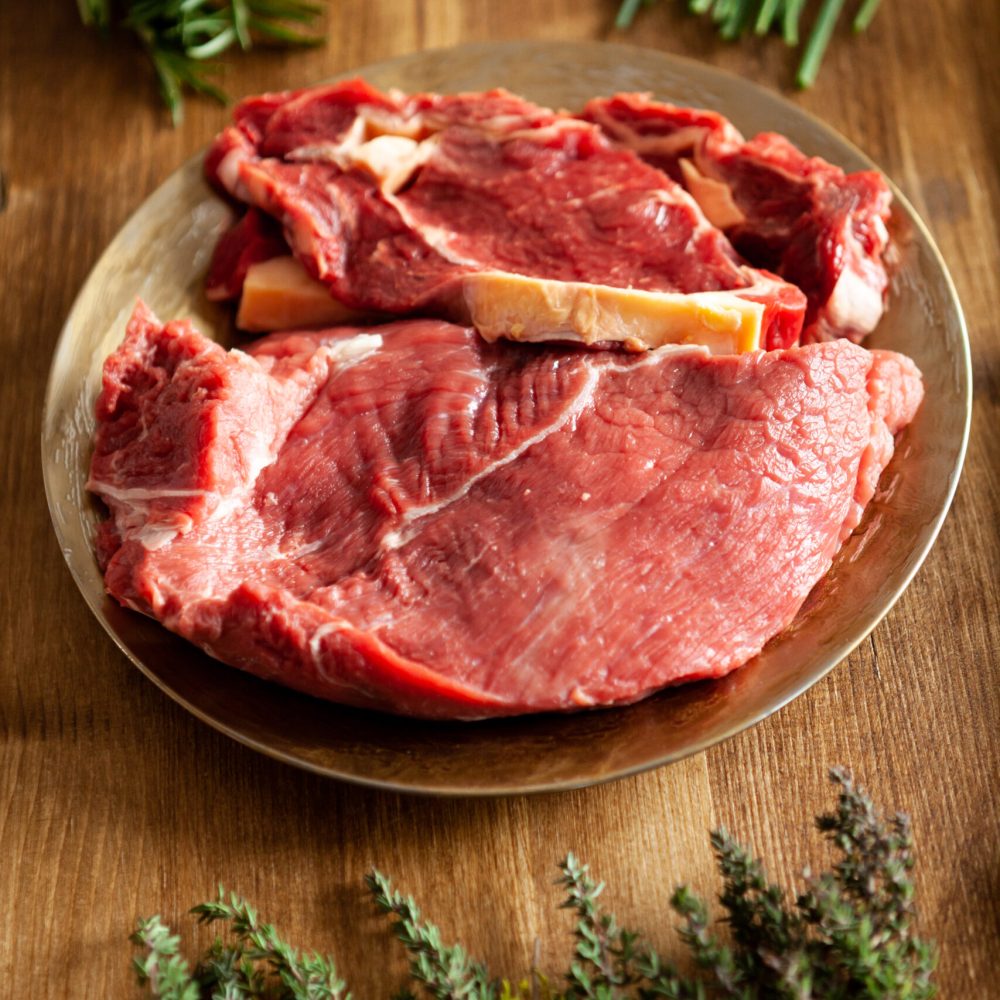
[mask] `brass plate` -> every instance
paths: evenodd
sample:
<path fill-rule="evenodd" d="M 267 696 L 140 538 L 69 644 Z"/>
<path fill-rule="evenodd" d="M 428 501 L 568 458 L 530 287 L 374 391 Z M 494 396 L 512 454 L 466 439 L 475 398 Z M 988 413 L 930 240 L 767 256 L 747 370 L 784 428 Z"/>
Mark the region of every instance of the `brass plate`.
<path fill-rule="evenodd" d="M 91 546 L 99 513 L 84 490 L 102 362 L 118 343 L 135 300 L 140 295 L 164 319 L 191 315 L 202 330 L 225 342 L 232 336 L 227 317 L 201 296 L 202 278 L 213 246 L 229 214 L 203 183 L 199 156 L 172 175 L 133 215 L 99 260 L 71 310 L 52 361 L 42 433 L 44 480 L 53 522 L 71 572 L 95 615 L 130 660 L 171 697 L 208 724 L 259 751 L 318 773 L 383 788 L 450 795 L 492 795 L 579 787 L 642 771 L 702 750 L 765 718 L 817 681 L 859 644 L 894 603 L 925 558 L 950 504 L 964 458 L 971 408 L 971 372 L 966 328 L 952 282 L 928 231 L 895 188 L 896 229 L 903 260 L 892 286 L 890 310 L 869 344 L 903 351 L 915 359 L 926 379 L 926 400 L 915 421 L 898 442 L 897 453 L 858 531 L 851 537 L 796 619 L 755 661 L 721 681 L 683 686 L 628 708 L 473 723 L 426 723 L 333 705 L 271 685 L 220 664 L 150 620 L 121 608 L 106 597 Z M 774 94 L 698 63 L 643 49 L 598 43 L 472 45 L 411 55 L 356 71 L 378 86 L 447 91 L 503 86 L 548 105 L 578 108 L 590 97 L 620 90 L 647 90 L 664 99 L 719 109 L 747 135 L 766 130 L 782 131 L 804 150 L 852 170 L 872 164 L 839 135 Z"/>

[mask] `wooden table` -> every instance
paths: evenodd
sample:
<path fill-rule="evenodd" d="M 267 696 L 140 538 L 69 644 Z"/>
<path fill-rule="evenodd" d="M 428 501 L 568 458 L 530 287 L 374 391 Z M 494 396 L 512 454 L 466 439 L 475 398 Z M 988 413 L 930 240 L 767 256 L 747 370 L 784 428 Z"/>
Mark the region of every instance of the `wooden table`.
<path fill-rule="evenodd" d="M 676 765 L 607 786 L 557 795 L 482 801 L 429 800 L 363 790 L 301 773 L 247 750 L 192 719 L 134 670 L 91 617 L 62 562 L 44 504 L 38 450 L 42 398 L 51 352 L 71 301 L 103 247 L 141 200 L 224 123 L 225 110 L 193 99 L 182 128 L 168 126 L 140 53 L 125 46 L 115 58 L 98 36 L 82 31 L 69 0 L 6 0 L 0 9 L 0 260 L 2 264 L 0 398 L 3 483 L 0 509 L 0 995 L 39 997 L 135 996 L 126 941 L 136 915 L 157 912 L 186 929 L 184 910 L 222 882 L 256 900 L 292 940 L 335 952 L 358 997 L 381 996 L 399 984 L 405 962 L 365 899 L 359 877 L 374 862 L 418 897 L 449 938 L 460 938 L 498 972 L 516 976 L 528 969 L 539 936 L 541 969 L 558 974 L 568 953 L 569 918 L 556 910 L 555 861 L 572 848 L 609 882 L 606 898 L 625 922 L 642 927 L 669 953 L 677 948 L 666 901 L 682 879 L 709 893 L 715 885 L 706 831 L 722 822 L 762 853 L 775 877 L 790 885 L 804 862 L 825 860 L 808 820 L 833 802 L 826 768 L 847 764 L 883 804 L 911 811 L 919 853 L 917 880 L 923 930 L 941 943 L 941 993 L 959 998 L 995 996 L 1000 972 L 997 785 L 1000 670 L 998 614 L 1000 413 L 999 244 L 1000 6 L 968 0 L 887 0 L 866 37 L 838 36 L 814 91 L 791 96 L 859 144 L 896 179 L 930 225 L 950 266 L 970 323 L 977 397 L 969 456 L 954 508 L 928 561 L 895 609 L 849 660 L 792 705 L 735 739 Z M 279 89 L 418 48 L 526 36 L 553 39 L 612 39 L 613 0 L 394 3 L 341 0 L 330 5 L 326 48 L 298 55 L 263 51 L 229 61 L 221 83 L 232 93 Z M 787 86 L 794 60 L 776 39 L 732 48 L 669 3 L 643 12 L 628 40 L 697 57 L 776 87 Z"/>

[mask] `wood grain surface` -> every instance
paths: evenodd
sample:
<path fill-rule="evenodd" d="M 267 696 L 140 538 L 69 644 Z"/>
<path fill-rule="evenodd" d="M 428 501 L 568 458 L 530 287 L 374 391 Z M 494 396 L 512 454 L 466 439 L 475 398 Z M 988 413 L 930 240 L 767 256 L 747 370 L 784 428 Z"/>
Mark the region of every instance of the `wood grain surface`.
<path fill-rule="evenodd" d="M 995 997 L 1000 973 L 1000 739 L 1000 535 L 1000 333 L 998 329 L 1000 176 L 1000 5 L 962 0 L 886 0 L 867 36 L 837 35 L 815 90 L 791 96 L 861 146 L 899 183 L 929 224 L 952 271 L 970 325 L 976 396 L 968 461 L 952 512 L 928 561 L 891 614 L 846 662 L 793 704 L 739 737 L 679 764 L 609 785 L 560 795 L 480 801 L 420 799 L 358 789 L 298 772 L 235 744 L 186 715 L 132 668 L 91 617 L 62 562 L 44 502 L 38 452 L 42 399 L 51 353 L 72 299 L 104 246 L 145 196 L 224 124 L 224 108 L 191 99 L 183 126 L 173 130 L 165 119 L 141 53 L 82 31 L 70 0 L 5 0 L 0 7 L 0 469 L 0 997 L 137 997 L 125 940 L 137 915 L 158 912 L 181 929 L 190 927 L 184 911 L 222 882 L 252 898 L 292 940 L 335 953 L 358 998 L 385 996 L 400 985 L 406 962 L 363 895 L 361 874 L 375 863 L 417 897 L 448 938 L 459 938 L 500 973 L 526 972 L 540 938 L 539 968 L 557 974 L 566 964 L 570 918 L 556 910 L 555 861 L 571 848 L 610 884 L 605 897 L 622 919 L 645 930 L 668 954 L 678 950 L 667 902 L 675 883 L 715 889 L 706 831 L 723 822 L 762 854 L 774 876 L 792 886 L 802 865 L 826 860 L 809 820 L 832 802 L 827 766 L 845 763 L 886 807 L 906 807 L 914 820 L 921 929 L 939 941 L 942 997 Z M 669 1 L 643 11 L 625 39 L 612 29 L 614 0 L 518 0 L 465 2 L 338 0 L 328 6 L 326 47 L 307 53 L 261 51 L 226 62 L 220 81 L 233 94 L 302 85 L 362 64 L 421 48 L 511 38 L 625 40 L 702 59 L 778 89 L 788 85 L 795 61 L 776 38 L 731 48 Z"/>

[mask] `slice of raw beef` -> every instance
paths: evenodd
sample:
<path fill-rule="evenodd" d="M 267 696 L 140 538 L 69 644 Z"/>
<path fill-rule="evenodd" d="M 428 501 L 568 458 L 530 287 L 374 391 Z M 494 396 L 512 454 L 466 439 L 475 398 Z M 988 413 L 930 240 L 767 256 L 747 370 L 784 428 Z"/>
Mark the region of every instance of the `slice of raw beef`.
<path fill-rule="evenodd" d="M 765 132 L 746 142 L 732 124 L 716 112 L 681 107 L 654 101 L 644 94 L 621 94 L 589 101 L 582 116 L 598 124 L 612 138 L 685 185 L 713 223 L 723 229 L 738 251 L 755 266 L 770 269 L 801 288 L 810 299 L 802 342 L 844 337 L 859 341 L 874 329 L 883 311 L 887 279 L 885 260 L 890 244 L 888 230 L 891 194 L 885 180 L 875 171 L 848 173 L 818 157 L 807 157 L 782 135 Z"/>
<path fill-rule="evenodd" d="M 249 269 L 254 265 L 287 254 L 288 250 L 280 226 L 266 214 L 254 209 L 248 209 L 233 226 L 223 233 L 215 247 L 205 282 L 205 294 L 212 301 L 223 301 L 240 298 Z"/>
<path fill-rule="evenodd" d="M 714 357 L 703 350 L 670 348 L 635 354 L 484 342 L 473 330 L 430 319 L 264 338 L 247 353 L 223 350 L 182 323 L 161 324 L 139 307 L 122 345 L 106 363 L 89 487 L 111 508 L 100 542 L 107 589 L 123 604 L 154 617 L 226 663 L 322 697 L 421 717 L 469 718 L 632 702 L 666 685 L 724 674 L 751 659 L 794 615 L 858 520 L 892 451 L 894 434 L 911 419 L 922 397 L 920 376 L 908 358 L 839 341 L 780 351 Z"/>
<path fill-rule="evenodd" d="M 716 293 L 763 305 L 760 343 L 768 347 L 787 346 L 797 340 L 806 308 L 801 291 L 772 274 L 747 266 L 683 188 L 624 147 L 608 140 L 596 125 L 533 104 L 504 91 L 453 95 L 382 93 L 356 80 L 311 90 L 254 98 L 236 107 L 233 124 L 216 139 L 206 160 L 206 174 L 221 190 L 279 220 L 292 251 L 335 298 L 354 309 L 393 314 L 418 312 L 475 321 L 466 297 L 465 278 L 486 272 L 663 294 Z"/>

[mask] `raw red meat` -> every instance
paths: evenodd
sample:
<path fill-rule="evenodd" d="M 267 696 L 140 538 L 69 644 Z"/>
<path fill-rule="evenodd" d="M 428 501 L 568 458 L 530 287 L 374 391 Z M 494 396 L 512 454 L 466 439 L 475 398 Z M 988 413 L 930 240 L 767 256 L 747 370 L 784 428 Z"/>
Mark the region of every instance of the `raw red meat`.
<path fill-rule="evenodd" d="M 247 272 L 252 265 L 289 253 L 280 226 L 266 214 L 251 208 L 245 212 L 238 222 L 224 233 L 216 245 L 205 282 L 206 297 L 214 301 L 236 300 L 241 295 Z"/>
<path fill-rule="evenodd" d="M 247 353 L 225 351 L 180 322 L 163 326 L 139 307 L 121 347 L 106 363 L 89 486 L 112 510 L 100 546 L 109 592 L 229 663 L 320 697 L 419 716 L 469 718 L 634 701 L 667 684 L 724 674 L 745 662 L 790 621 L 858 520 L 893 449 L 892 435 L 911 419 L 923 395 L 919 374 L 906 357 L 857 347 L 846 340 L 775 352 L 715 357 L 697 349 L 661 349 L 641 355 L 484 343 L 473 330 L 429 319 L 265 338 Z"/>
<path fill-rule="evenodd" d="M 280 220 L 292 251 L 338 300 L 355 309 L 395 314 L 419 312 L 467 319 L 462 280 L 468 273 L 489 271 L 658 292 L 728 291 L 766 306 L 763 343 L 769 347 L 787 346 L 797 340 L 806 307 L 801 291 L 773 275 L 747 266 L 684 189 L 624 147 L 609 141 L 596 125 L 540 107 L 504 91 L 447 96 L 384 94 L 356 80 L 327 87 L 250 99 L 235 110 L 235 123 L 218 137 L 205 163 L 208 175 L 219 188 Z"/>
<path fill-rule="evenodd" d="M 582 115 L 600 126 L 609 137 L 640 154 L 643 159 L 687 185 L 712 222 L 723 229 L 738 251 L 752 264 L 775 272 L 807 293 L 809 306 L 802 337 L 803 343 L 845 336 L 858 341 L 872 331 L 882 315 L 888 279 L 884 261 L 890 244 L 888 230 L 891 194 L 885 180 L 873 170 L 848 174 L 818 157 L 807 157 L 782 135 L 765 132 L 748 141 L 722 116 L 714 112 L 680 107 L 655 101 L 643 94 L 623 94 L 589 101 Z"/>

